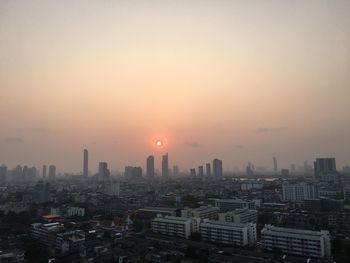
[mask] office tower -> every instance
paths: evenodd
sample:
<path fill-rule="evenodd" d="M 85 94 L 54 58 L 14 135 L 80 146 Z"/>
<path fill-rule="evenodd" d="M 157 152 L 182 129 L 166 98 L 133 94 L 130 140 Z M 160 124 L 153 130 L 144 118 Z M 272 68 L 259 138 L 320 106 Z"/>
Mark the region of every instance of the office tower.
<path fill-rule="evenodd" d="M 47 166 L 45 165 L 43 165 L 42 176 L 43 180 L 46 180 L 47 174 Z"/>
<path fill-rule="evenodd" d="M 49 201 L 49 197 L 50 185 L 49 183 L 41 182 L 40 182 L 34 187 L 33 192 L 33 200 L 37 203 L 45 203 Z"/>
<path fill-rule="evenodd" d="M 318 190 L 317 185 L 316 185 L 309 183 L 303 183 L 305 182 L 299 183 L 294 183 L 294 184 L 286 182 L 282 184 L 282 201 L 300 202 L 304 201 L 306 199 L 315 199 L 319 198 L 319 194 Z"/>
<path fill-rule="evenodd" d="M 15 169 L 13 170 L 12 171 L 11 176 L 12 181 L 19 182 L 17 181 L 22 181 L 23 179 L 23 170 L 21 165 L 17 165 Z"/>
<path fill-rule="evenodd" d="M 206 175 L 207 177 L 211 177 L 211 164 L 210 163 L 206 163 Z"/>
<path fill-rule="evenodd" d="M 215 179 L 219 179 L 219 181 L 222 177 L 223 172 L 222 165 L 222 160 L 216 159 L 214 159 L 213 162 L 213 174 Z"/>
<path fill-rule="evenodd" d="M 54 165 L 50 165 L 49 168 L 49 181 L 55 181 L 56 171 L 56 166 Z"/>
<path fill-rule="evenodd" d="M 110 176 L 110 171 L 108 169 L 108 164 L 105 162 L 100 162 L 99 165 L 99 179 L 102 180 L 108 179 Z"/>
<path fill-rule="evenodd" d="M 124 177 L 129 180 L 135 179 L 139 179 L 142 178 L 142 168 L 140 167 L 126 166 L 125 169 L 124 173 Z"/>
<path fill-rule="evenodd" d="M 85 180 L 88 176 L 88 150 L 86 149 L 84 149 L 83 154 L 83 178 L 85 178 Z"/>
<path fill-rule="evenodd" d="M 198 169 L 198 176 L 201 178 L 203 178 L 204 174 L 204 170 L 203 166 L 199 166 Z"/>
<path fill-rule="evenodd" d="M 194 178 L 196 177 L 196 172 L 195 168 L 191 168 L 193 169 L 190 169 L 190 176 Z"/>
<path fill-rule="evenodd" d="M 168 153 L 162 156 L 162 177 L 167 178 L 169 175 L 168 160 Z"/>
<path fill-rule="evenodd" d="M 327 258 L 331 256 L 331 244 L 329 231 L 322 230 L 320 231 L 315 231 L 299 229 L 294 229 L 281 227 L 277 227 L 270 225 L 266 225 L 261 231 L 261 239 L 264 250 L 265 249 L 272 251 L 279 249 L 284 253 L 311 258 Z"/>
<path fill-rule="evenodd" d="M 7 167 L 3 165 L 0 167 L 0 184 L 2 183 L 6 183 L 7 177 Z"/>
<path fill-rule="evenodd" d="M 277 158 L 275 157 L 273 157 L 273 165 L 275 174 L 279 173 L 278 172 Z"/>
<path fill-rule="evenodd" d="M 154 157 L 155 156 L 152 155 L 148 156 L 148 157 L 146 161 L 147 165 L 147 168 L 146 175 L 148 179 L 154 178 L 155 169 L 154 168 Z"/>
<path fill-rule="evenodd" d="M 179 175 L 179 166 L 178 165 L 174 165 L 173 168 L 173 176 L 175 176 L 175 177 Z"/>
<path fill-rule="evenodd" d="M 314 169 L 315 175 L 322 175 L 333 174 L 337 173 L 336 168 L 336 162 L 335 158 L 317 158 L 315 162 L 314 163 Z"/>

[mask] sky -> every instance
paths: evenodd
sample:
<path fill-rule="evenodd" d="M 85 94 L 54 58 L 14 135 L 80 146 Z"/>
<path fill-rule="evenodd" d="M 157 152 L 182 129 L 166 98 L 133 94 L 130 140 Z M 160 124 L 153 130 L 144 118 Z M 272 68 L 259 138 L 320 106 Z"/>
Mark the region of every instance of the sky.
<path fill-rule="evenodd" d="M 317 157 L 336 157 L 338 169 L 350 163 L 350 1 L 334 0 L 287 1 L 283 0 L 225 0 L 124 0 L 86 0 L 34 1 L 0 0 L 0 162 L 12 167 L 18 164 L 37 165 L 56 164 L 58 172 L 82 172 L 82 150 L 88 148 L 90 156 L 90 172 L 96 172 L 98 161 L 107 161 L 111 169 L 122 170 L 125 165 L 140 165 L 144 167 L 148 154 L 155 154 L 156 167 L 160 167 L 161 155 L 168 152 L 170 165 L 178 164 L 182 170 L 196 167 L 216 158 L 223 159 L 224 170 L 241 169 L 249 160 L 257 166 L 272 167 L 272 157 L 277 156 L 280 168 L 289 168 L 292 163 L 299 165 L 306 159 L 310 163 Z M 163 140 L 164 146 L 156 149 L 154 142 L 158 139 Z"/>

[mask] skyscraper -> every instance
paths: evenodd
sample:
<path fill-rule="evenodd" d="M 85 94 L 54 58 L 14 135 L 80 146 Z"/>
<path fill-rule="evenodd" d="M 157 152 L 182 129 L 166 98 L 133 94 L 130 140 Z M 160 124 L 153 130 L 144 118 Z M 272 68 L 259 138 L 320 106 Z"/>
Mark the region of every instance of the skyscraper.
<path fill-rule="evenodd" d="M 315 175 L 321 175 L 334 174 L 337 172 L 336 169 L 336 162 L 335 158 L 317 158 L 315 162 L 314 163 L 314 167 Z"/>
<path fill-rule="evenodd" d="M 55 181 L 56 171 L 56 166 L 54 165 L 50 165 L 49 168 L 49 181 Z"/>
<path fill-rule="evenodd" d="M 148 179 L 154 178 L 154 157 L 155 156 L 152 155 L 148 156 L 148 157 L 146 161 L 147 167 L 146 175 Z"/>
<path fill-rule="evenodd" d="M 278 173 L 278 171 L 277 158 L 275 157 L 273 157 L 273 162 L 274 172 L 277 173 Z"/>
<path fill-rule="evenodd" d="M 222 160 L 216 159 L 214 159 L 213 162 L 213 174 L 215 179 L 219 179 L 219 181 L 222 177 L 223 173 L 222 164 Z"/>
<path fill-rule="evenodd" d="M 1 166 L 0 167 L 0 183 L 5 183 L 7 179 L 7 167 L 3 165 Z"/>
<path fill-rule="evenodd" d="M 168 160 L 168 153 L 166 153 L 166 154 L 162 156 L 162 177 L 167 178 L 169 175 Z"/>
<path fill-rule="evenodd" d="M 207 177 L 211 177 L 211 164 L 210 163 L 206 163 L 206 175 Z"/>
<path fill-rule="evenodd" d="M 108 166 L 107 162 L 100 162 L 99 165 L 99 179 L 102 180 L 108 179 L 110 176 L 110 171 L 108 170 Z"/>
<path fill-rule="evenodd" d="M 83 178 L 85 178 L 85 180 L 88 176 L 88 150 L 86 149 L 84 149 L 83 154 Z"/>
<path fill-rule="evenodd" d="M 198 177 L 203 178 L 204 174 L 204 170 L 203 166 L 199 166 L 198 169 Z"/>
<path fill-rule="evenodd" d="M 47 174 L 47 166 L 45 165 L 43 165 L 42 176 L 43 180 L 46 180 Z"/>

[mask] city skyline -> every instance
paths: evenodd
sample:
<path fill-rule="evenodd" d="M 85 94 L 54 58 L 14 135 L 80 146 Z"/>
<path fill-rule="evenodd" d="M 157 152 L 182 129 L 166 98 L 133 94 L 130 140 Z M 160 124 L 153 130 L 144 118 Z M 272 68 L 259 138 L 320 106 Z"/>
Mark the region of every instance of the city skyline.
<path fill-rule="evenodd" d="M 336 157 L 339 167 L 349 165 L 350 134 L 350 118 L 348 100 L 350 95 L 348 70 L 350 66 L 350 1 L 344 1 L 208 1 L 157 1 L 57 1 L 1 1 L 0 6 L 0 52 L 2 56 L 0 63 L 0 119 L 3 125 L 0 131 L 0 162 L 12 167 L 20 163 L 40 167 L 44 164 L 54 163 L 59 171 L 81 172 L 81 149 L 87 148 L 92 153 L 89 159 L 91 170 L 96 170 L 99 161 L 104 160 L 114 169 L 122 170 L 125 165 L 144 165 L 145 156 L 152 154 L 157 160 L 168 151 L 182 170 L 197 167 L 216 157 L 222 159 L 226 170 L 240 169 L 249 161 L 258 166 L 271 167 L 271 156 L 277 156 L 279 168 L 290 168 L 291 163 L 297 164 L 320 157 Z M 153 144 L 157 140 L 162 140 L 163 146 L 160 150 Z"/>

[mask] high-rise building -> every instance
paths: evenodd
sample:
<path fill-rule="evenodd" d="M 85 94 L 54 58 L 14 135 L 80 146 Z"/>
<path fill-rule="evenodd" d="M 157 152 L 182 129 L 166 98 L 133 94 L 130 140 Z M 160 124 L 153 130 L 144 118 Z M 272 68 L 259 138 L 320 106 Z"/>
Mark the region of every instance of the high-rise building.
<path fill-rule="evenodd" d="M 44 165 L 43 164 L 42 175 L 43 180 L 46 180 L 47 174 L 47 167 L 48 166 Z"/>
<path fill-rule="evenodd" d="M 146 175 L 148 179 L 154 178 L 155 169 L 154 168 L 154 157 L 155 156 L 152 155 L 148 156 L 148 157 L 146 161 L 147 165 L 147 168 Z"/>
<path fill-rule="evenodd" d="M 3 164 L 0 168 L 0 184 L 3 183 L 5 183 L 7 180 L 7 167 L 4 165 Z"/>
<path fill-rule="evenodd" d="M 210 163 L 206 163 L 206 175 L 207 177 L 211 177 L 211 164 Z"/>
<path fill-rule="evenodd" d="M 175 176 L 175 177 L 179 175 L 179 166 L 178 165 L 174 165 L 173 168 L 173 176 Z"/>
<path fill-rule="evenodd" d="M 83 178 L 85 178 L 85 180 L 88 176 L 88 150 L 86 149 L 84 149 L 83 154 Z"/>
<path fill-rule="evenodd" d="M 99 179 L 102 180 L 108 179 L 110 176 L 110 171 L 109 171 L 107 162 L 100 162 L 99 165 Z"/>
<path fill-rule="evenodd" d="M 34 187 L 33 192 L 33 200 L 37 203 L 45 203 L 49 201 L 50 184 L 41 181 Z"/>
<path fill-rule="evenodd" d="M 166 154 L 162 156 L 162 177 L 167 178 L 169 175 L 168 157 L 168 153 L 166 153 Z"/>
<path fill-rule="evenodd" d="M 197 177 L 196 176 L 196 172 L 195 168 L 191 168 L 190 171 L 190 176 L 193 178 Z"/>
<path fill-rule="evenodd" d="M 126 166 L 125 168 L 124 177 L 129 180 L 133 180 L 142 178 L 142 168 L 140 167 Z"/>
<path fill-rule="evenodd" d="M 49 181 L 55 181 L 56 173 L 56 166 L 54 165 L 50 165 L 49 168 Z"/>
<path fill-rule="evenodd" d="M 277 158 L 275 157 L 273 157 L 273 161 L 274 173 L 276 173 L 277 175 L 278 171 Z"/>
<path fill-rule="evenodd" d="M 321 175 L 334 174 L 337 172 L 336 169 L 336 162 L 335 158 L 317 158 L 315 162 L 314 163 L 314 169 L 315 175 Z"/>
<path fill-rule="evenodd" d="M 223 174 L 222 161 L 223 160 L 215 159 L 213 161 L 213 174 L 215 179 L 221 179 Z"/>
<path fill-rule="evenodd" d="M 198 176 L 199 178 L 203 178 L 204 174 L 204 170 L 203 166 L 199 166 L 198 169 Z"/>

